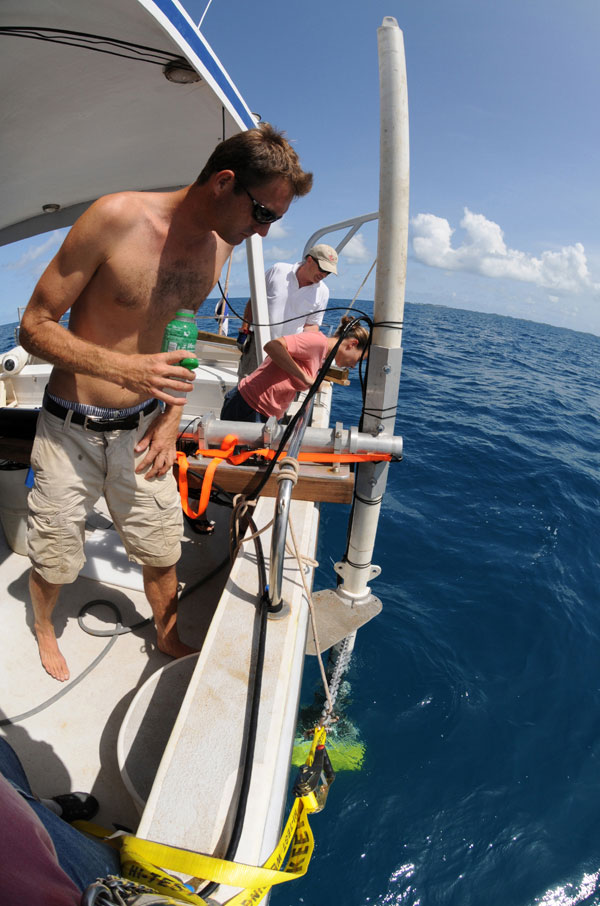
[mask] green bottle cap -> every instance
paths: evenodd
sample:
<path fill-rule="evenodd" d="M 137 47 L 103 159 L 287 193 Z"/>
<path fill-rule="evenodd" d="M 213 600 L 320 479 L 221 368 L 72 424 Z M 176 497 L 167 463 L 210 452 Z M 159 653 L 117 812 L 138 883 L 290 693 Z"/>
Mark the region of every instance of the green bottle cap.
<path fill-rule="evenodd" d="M 194 357 L 189 357 L 181 360 L 178 364 L 183 367 L 184 367 L 191 371 L 195 370 L 198 367 L 199 363 L 198 359 Z"/>

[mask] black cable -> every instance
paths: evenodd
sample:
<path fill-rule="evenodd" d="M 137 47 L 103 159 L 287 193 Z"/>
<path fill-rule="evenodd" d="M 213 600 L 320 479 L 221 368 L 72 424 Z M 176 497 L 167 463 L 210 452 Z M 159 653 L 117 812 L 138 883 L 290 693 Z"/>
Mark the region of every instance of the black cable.
<path fill-rule="evenodd" d="M 382 408 L 378 409 L 364 409 L 364 414 L 369 415 L 373 415 L 374 418 L 378 416 L 383 417 L 389 417 L 384 415 L 384 413 L 389 413 L 396 412 L 398 407 L 396 403 L 395 405 Z"/>
<path fill-rule="evenodd" d="M 244 823 L 251 780 L 258 725 L 258 720 L 266 644 L 266 631 L 269 603 L 266 569 L 261 539 L 257 534 L 254 540 L 259 576 L 260 609 L 259 616 L 259 636 L 246 747 L 243 771 L 234 823 L 224 859 L 231 860 L 235 858 Z M 353 319 L 343 330 L 325 360 L 298 411 L 291 419 L 284 432 L 282 439 L 259 484 L 250 495 L 254 498 L 258 498 L 287 442 L 296 424 L 320 386 L 333 360 L 342 341 L 355 325 L 364 319 L 369 323 L 372 336 L 372 323 L 368 315 L 362 313 L 362 317 Z M 205 887 L 200 889 L 199 894 L 204 898 L 210 896 L 220 885 L 212 880 Z M 251 527 L 254 534 L 258 531 L 255 524 L 249 516 L 247 522 Z M 222 295 L 231 309 L 230 305 L 219 283 Z M 240 535 L 245 532 L 246 526 L 240 528 Z M 232 541 L 234 549 L 237 536 Z M 366 347 L 361 358 L 361 363 L 366 351 Z"/>
<path fill-rule="evenodd" d="M 178 434 L 177 437 L 176 442 L 179 442 L 184 434 L 185 434 L 192 424 L 196 421 L 196 417 L 193 417 Z"/>
<path fill-rule="evenodd" d="M 179 602 L 207 582 L 220 572 L 230 561 L 230 557 L 228 555 L 221 563 L 214 567 L 212 571 L 202 577 L 194 583 L 185 586 L 185 587 L 181 592 L 178 599 Z"/>
<path fill-rule="evenodd" d="M 270 321 L 265 323 L 249 321 L 250 326 L 279 326 L 296 320 L 303 315 L 297 315 L 294 317 L 288 318 L 278 322 L 272 322 Z M 324 308 L 312 310 L 309 314 L 314 314 L 335 311 L 348 311 L 348 306 L 325 306 Z M 217 284 L 221 292 L 222 296 L 233 315 L 241 321 L 246 319 L 237 313 L 226 296 L 219 280 Z M 365 312 L 357 308 L 353 309 L 368 320 L 369 324 L 372 324 L 370 316 Z"/>
<path fill-rule="evenodd" d="M 403 321 L 380 321 L 376 322 L 372 322 L 374 327 L 382 327 L 394 329 L 402 329 L 403 325 Z"/>
<path fill-rule="evenodd" d="M 383 495 L 375 499 L 368 499 L 363 497 L 355 492 L 354 499 L 357 500 L 365 505 L 370 506 L 375 506 L 381 504 L 383 499 Z"/>
<path fill-rule="evenodd" d="M 65 686 L 57 693 L 41 704 L 28 711 L 12 717 L 0 720 L 0 727 L 20 722 L 44 710 L 67 693 L 82 681 L 98 664 L 105 657 L 116 642 L 119 635 L 131 632 L 153 622 L 150 617 L 128 627 L 123 627 L 121 620 L 121 614 L 118 607 L 112 602 L 104 599 L 96 599 L 89 602 L 82 607 L 78 616 L 78 622 L 81 628 L 88 634 L 99 637 L 110 637 L 109 641 L 96 658 L 73 680 Z M 90 608 L 96 605 L 104 605 L 111 609 L 115 618 L 115 627 L 109 630 L 92 630 L 84 625 L 83 618 Z"/>
<path fill-rule="evenodd" d="M 354 321 L 365 319 L 370 326 L 370 335 L 368 344 L 363 350 L 361 357 L 358 364 L 358 372 L 363 404 L 363 412 L 361 415 L 360 425 L 361 429 L 364 416 L 364 405 L 366 397 L 366 373 L 363 377 L 363 365 L 366 354 L 371 344 L 372 334 L 374 327 L 379 326 L 397 329 L 402 329 L 403 322 L 399 321 L 388 321 L 374 322 L 368 314 L 360 309 L 353 309 L 363 317 Z M 241 321 L 245 321 L 244 317 L 238 314 L 225 294 L 224 290 L 219 279 L 217 282 L 220 290 L 222 298 L 234 316 Z M 297 320 L 298 315 L 278 322 L 270 322 L 263 324 L 260 322 L 248 322 L 250 326 L 279 326 Z M 348 306 L 325 306 L 324 308 L 315 310 L 310 314 L 338 311 L 349 311 Z"/>
<path fill-rule="evenodd" d="M 306 396 L 298 410 L 287 425 L 279 445 L 272 460 L 271 459 L 257 486 L 249 492 L 249 496 L 256 498 L 260 495 L 278 460 L 297 422 L 303 414 L 308 404 L 318 390 L 328 371 L 340 345 L 345 337 L 362 318 L 354 318 L 342 331 L 335 344 L 327 356 L 313 383 L 307 392 Z M 369 316 L 364 316 L 370 324 Z"/>
<path fill-rule="evenodd" d="M 19 37 L 64 45 L 120 57 L 136 61 L 163 66 L 175 62 L 185 67 L 193 68 L 179 54 L 114 38 L 89 33 L 63 29 L 39 27 L 15 26 L 1 26 L 0 35 Z M 103 44 L 119 50 L 108 50 L 98 44 Z"/>
<path fill-rule="evenodd" d="M 266 645 L 266 630 L 269 604 L 266 567 L 261 539 L 258 535 L 254 540 L 259 578 L 259 630 L 251 705 L 243 770 L 234 823 L 224 859 L 231 862 L 235 857 L 243 829 L 252 775 L 253 763 L 257 737 L 258 721 Z M 212 880 L 208 885 L 198 892 L 205 899 L 220 885 Z M 258 529 L 252 519 L 247 519 L 254 535 Z"/>
<path fill-rule="evenodd" d="M 343 562 L 347 563 L 351 566 L 356 569 L 371 569 L 371 563 L 363 564 L 359 564 L 352 561 L 346 557 Z"/>
<path fill-rule="evenodd" d="M 402 330 L 403 326 L 403 321 L 380 321 L 376 322 L 371 319 L 369 314 L 358 308 L 352 309 L 367 319 L 371 326 L 371 330 L 376 327 L 383 327 Z M 277 322 L 270 321 L 266 323 L 249 321 L 249 326 L 279 326 L 297 320 L 299 315 Z M 232 313 L 238 320 L 242 321 L 247 320 L 235 310 L 226 296 L 219 280 L 218 279 L 217 284 L 221 292 L 222 299 L 224 299 L 228 307 Z M 341 311 L 348 312 L 350 309 L 346 306 L 325 306 L 324 308 L 312 310 L 310 314 L 322 313 L 336 311 Z"/>

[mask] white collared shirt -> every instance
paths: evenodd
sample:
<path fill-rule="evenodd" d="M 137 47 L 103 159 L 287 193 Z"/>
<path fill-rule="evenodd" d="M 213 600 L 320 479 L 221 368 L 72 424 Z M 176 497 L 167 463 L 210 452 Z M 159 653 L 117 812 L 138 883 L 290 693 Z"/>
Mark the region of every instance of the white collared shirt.
<path fill-rule="evenodd" d="M 299 286 L 296 274 L 302 263 L 290 264 L 278 261 L 265 274 L 269 316 L 272 338 L 299 333 L 304 329 L 305 324 L 321 326 L 330 291 L 323 281 L 303 287 Z"/>

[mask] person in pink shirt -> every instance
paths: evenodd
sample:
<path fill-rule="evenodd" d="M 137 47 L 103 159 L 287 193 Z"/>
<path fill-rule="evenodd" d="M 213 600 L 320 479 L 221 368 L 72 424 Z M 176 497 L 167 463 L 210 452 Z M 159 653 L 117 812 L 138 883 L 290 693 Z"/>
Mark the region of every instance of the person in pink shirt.
<path fill-rule="evenodd" d="M 333 337 L 326 337 L 323 333 L 310 331 L 274 338 L 263 347 L 268 356 L 259 368 L 240 381 L 239 385 L 226 394 L 220 416 L 221 420 L 242 421 L 264 421 L 271 416 L 281 419 L 298 391 L 305 391 L 311 386 L 322 364 L 350 323 L 355 319 L 345 315 Z M 369 332 L 357 322 L 348 330 L 340 344 L 335 357 L 336 364 L 341 367 L 352 367 L 358 363 L 369 341 Z"/>

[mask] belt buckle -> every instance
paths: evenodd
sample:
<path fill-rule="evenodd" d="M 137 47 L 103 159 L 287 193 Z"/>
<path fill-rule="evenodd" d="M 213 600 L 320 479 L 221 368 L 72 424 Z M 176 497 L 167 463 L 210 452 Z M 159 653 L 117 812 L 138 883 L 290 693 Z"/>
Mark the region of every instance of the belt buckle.
<path fill-rule="evenodd" d="M 102 431 L 111 430 L 108 426 L 108 420 L 89 415 L 85 415 L 83 425 L 84 429 L 96 431 Z"/>
<path fill-rule="evenodd" d="M 131 430 L 139 425 L 139 412 L 132 415 L 113 419 L 105 419 L 98 417 L 86 415 L 84 422 L 84 428 L 99 432 L 109 432 L 119 430 Z"/>

